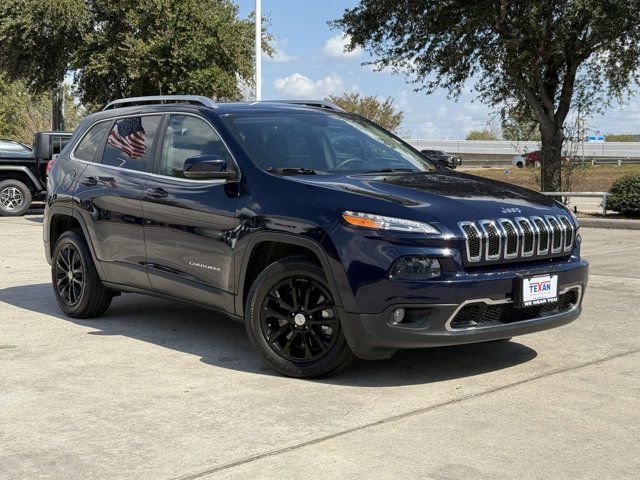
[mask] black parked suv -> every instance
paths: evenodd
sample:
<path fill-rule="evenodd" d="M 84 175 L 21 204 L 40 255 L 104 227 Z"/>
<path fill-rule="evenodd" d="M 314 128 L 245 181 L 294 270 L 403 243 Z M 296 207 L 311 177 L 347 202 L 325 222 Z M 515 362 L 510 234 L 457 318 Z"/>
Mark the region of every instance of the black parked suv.
<path fill-rule="evenodd" d="M 500 340 L 569 323 L 580 315 L 589 264 L 580 258 L 580 238 L 576 220 L 563 205 L 530 190 L 436 167 L 415 149 L 371 122 L 331 106 L 260 102 L 223 104 L 200 96 L 144 97 L 117 101 L 83 121 L 51 170 L 44 226 L 44 242 L 57 302 L 68 316 L 83 318 L 101 315 L 119 292 L 141 292 L 187 301 L 224 312 L 244 322 L 250 342 L 261 359 L 274 370 L 289 376 L 311 377 L 335 372 L 354 355 L 367 359 L 387 358 L 397 350 Z"/>
<path fill-rule="evenodd" d="M 33 149 L 19 142 L 10 140 L 0 140 L 0 216 L 21 216 L 29 209 L 33 200 L 44 200 L 46 193 L 46 177 L 49 160 L 59 154 L 72 135 L 67 132 L 38 132 L 35 136 L 34 147 Z"/>
<path fill-rule="evenodd" d="M 461 157 L 456 157 L 449 154 L 443 151 L 439 150 L 421 150 L 421 153 L 439 166 L 454 169 L 462 164 L 462 160 Z"/>

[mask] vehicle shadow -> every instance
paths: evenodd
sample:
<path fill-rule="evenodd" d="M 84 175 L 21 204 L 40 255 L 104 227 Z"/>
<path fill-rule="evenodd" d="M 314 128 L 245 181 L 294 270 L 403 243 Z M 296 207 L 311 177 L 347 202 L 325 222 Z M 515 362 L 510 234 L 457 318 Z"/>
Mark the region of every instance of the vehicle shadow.
<path fill-rule="evenodd" d="M 42 212 L 33 211 L 29 210 L 31 211 L 28 211 L 24 218 L 28 221 L 41 224 L 43 223 L 43 219 Z"/>
<path fill-rule="evenodd" d="M 172 302 L 142 295 L 126 294 L 115 298 L 109 310 L 100 318 L 83 320 L 66 317 L 59 309 L 49 283 L 0 288 L 0 301 L 13 306 L 93 329 L 88 335 L 114 335 L 125 336 L 201 357 L 202 362 L 224 368 L 265 375 L 276 375 L 261 363 L 251 349 L 242 324 L 222 314 L 177 302 Z M 349 366 L 330 378 L 313 380 L 331 385 L 382 387 L 431 383 L 483 374 L 508 368 L 530 361 L 537 356 L 536 351 L 515 341 L 417 350 L 399 351 L 391 359 L 375 361 L 356 360 Z"/>

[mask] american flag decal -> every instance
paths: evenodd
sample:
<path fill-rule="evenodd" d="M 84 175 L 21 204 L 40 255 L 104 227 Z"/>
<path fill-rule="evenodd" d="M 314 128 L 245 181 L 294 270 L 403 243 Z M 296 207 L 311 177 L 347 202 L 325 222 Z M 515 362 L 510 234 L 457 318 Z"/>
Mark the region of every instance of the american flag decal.
<path fill-rule="evenodd" d="M 145 136 L 145 132 L 142 126 L 141 117 L 133 117 L 118 121 L 108 137 L 107 143 L 119 149 L 125 153 L 130 157 L 135 159 L 141 157 L 146 153 Z"/>

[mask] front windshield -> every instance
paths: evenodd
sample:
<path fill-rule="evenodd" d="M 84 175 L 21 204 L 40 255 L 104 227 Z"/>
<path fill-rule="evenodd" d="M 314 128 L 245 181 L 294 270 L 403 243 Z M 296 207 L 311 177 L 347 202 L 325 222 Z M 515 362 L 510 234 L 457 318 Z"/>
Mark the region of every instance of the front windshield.
<path fill-rule="evenodd" d="M 435 166 L 419 153 L 393 137 L 380 128 L 369 122 L 355 116 L 330 112 L 302 112 L 270 113 L 258 112 L 249 114 L 231 114 L 223 116 L 224 120 L 257 165 L 263 169 L 307 169 L 319 172 L 350 172 L 383 171 L 433 171 Z"/>

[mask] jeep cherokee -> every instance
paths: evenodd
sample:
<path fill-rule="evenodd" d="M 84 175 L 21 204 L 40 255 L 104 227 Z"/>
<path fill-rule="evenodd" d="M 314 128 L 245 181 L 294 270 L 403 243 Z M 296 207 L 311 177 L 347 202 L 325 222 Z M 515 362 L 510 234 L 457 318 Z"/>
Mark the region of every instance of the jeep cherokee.
<path fill-rule="evenodd" d="M 589 266 L 581 257 L 577 219 L 560 203 L 527 189 L 440 168 L 397 137 L 365 119 L 320 102 L 217 103 L 202 96 L 168 96 L 118 100 L 83 121 L 51 169 L 44 225 L 44 243 L 57 302 L 67 315 L 81 319 L 105 313 L 114 295 L 124 292 L 148 293 L 193 303 L 221 311 L 244 322 L 250 342 L 258 356 L 275 371 L 292 377 L 312 377 L 334 373 L 354 355 L 366 359 L 387 358 L 397 350 L 500 340 L 569 323 L 580 315 Z"/>

